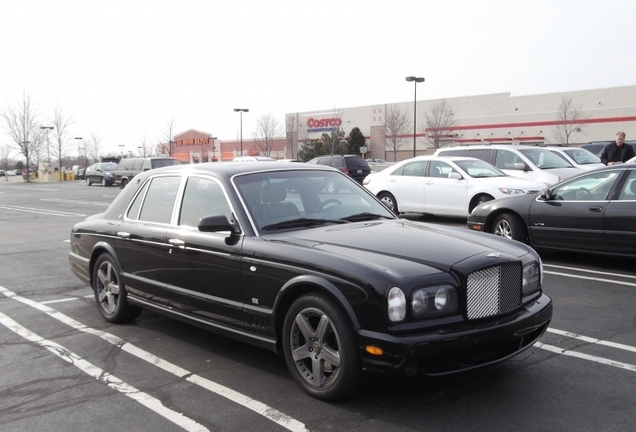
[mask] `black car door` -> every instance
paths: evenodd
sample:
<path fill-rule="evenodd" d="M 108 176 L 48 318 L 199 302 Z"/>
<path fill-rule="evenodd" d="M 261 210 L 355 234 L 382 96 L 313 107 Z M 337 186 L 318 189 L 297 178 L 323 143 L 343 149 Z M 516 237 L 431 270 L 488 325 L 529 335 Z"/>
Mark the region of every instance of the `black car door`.
<path fill-rule="evenodd" d="M 608 202 L 603 221 L 604 232 L 604 236 L 607 252 L 617 254 L 623 254 L 636 255 L 636 170 L 627 170 L 628 174 L 620 189 L 616 194 L 616 198 Z"/>
<path fill-rule="evenodd" d="M 117 239 L 113 245 L 120 262 L 127 288 L 131 294 L 141 297 L 149 301 L 159 303 L 165 303 L 169 295 L 166 273 L 164 269 L 165 263 L 165 255 L 169 248 L 166 236 L 172 216 L 175 201 L 181 180 L 181 176 L 159 176 L 146 183 L 133 200 L 116 230 Z"/>
<path fill-rule="evenodd" d="M 197 227 L 200 219 L 205 216 L 224 215 L 231 221 L 233 212 L 221 184 L 213 178 L 192 176 L 187 180 L 176 224 L 167 232 L 167 240 L 170 246 L 166 254 L 166 270 L 170 286 L 172 305 L 188 314 L 234 327 L 242 327 L 241 257 L 242 237 L 236 241 L 228 241 L 229 232 L 200 232 Z"/>
<path fill-rule="evenodd" d="M 534 246 L 597 252 L 605 252 L 605 246 L 603 234 L 603 218 L 608 202 L 608 196 L 614 185 L 620 173 L 616 171 L 594 172 L 561 184 L 550 190 L 550 197 L 546 200 L 539 199 L 532 202 L 529 213 L 529 226 Z"/>

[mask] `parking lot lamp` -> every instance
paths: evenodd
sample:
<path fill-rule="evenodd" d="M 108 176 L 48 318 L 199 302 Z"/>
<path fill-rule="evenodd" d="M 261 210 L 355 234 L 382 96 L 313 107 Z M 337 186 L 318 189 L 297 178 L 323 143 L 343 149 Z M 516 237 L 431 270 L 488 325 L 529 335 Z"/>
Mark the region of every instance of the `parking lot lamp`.
<path fill-rule="evenodd" d="M 50 151 L 49 134 L 49 130 L 53 130 L 55 128 L 52 126 L 41 126 L 40 129 L 46 131 L 47 152 L 47 163 L 49 163 L 51 162 L 50 157 Z"/>
<path fill-rule="evenodd" d="M 416 119 L 417 119 L 416 115 L 417 93 L 417 83 L 425 82 L 425 78 L 421 77 L 409 76 L 405 80 L 409 82 L 414 82 L 415 93 L 414 102 L 414 111 L 413 134 L 413 157 L 417 156 L 416 155 Z"/>
<path fill-rule="evenodd" d="M 242 131 L 242 113 L 245 112 L 249 112 L 249 109 L 235 108 L 234 111 L 236 112 L 240 112 L 240 155 L 238 156 L 242 156 L 243 154 L 243 150 Z"/>
<path fill-rule="evenodd" d="M 75 140 L 77 140 L 78 152 L 78 165 L 82 165 L 81 150 L 81 145 L 83 138 L 81 137 L 75 137 Z"/>

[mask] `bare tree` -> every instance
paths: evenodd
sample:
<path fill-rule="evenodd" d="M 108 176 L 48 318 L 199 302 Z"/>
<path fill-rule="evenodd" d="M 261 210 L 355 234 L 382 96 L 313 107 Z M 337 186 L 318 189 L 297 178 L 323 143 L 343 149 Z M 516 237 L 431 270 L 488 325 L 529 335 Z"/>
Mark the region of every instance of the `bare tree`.
<path fill-rule="evenodd" d="M 53 120 L 54 134 L 54 138 L 57 144 L 57 148 L 54 147 L 54 156 L 58 159 L 60 170 L 63 165 L 63 160 L 68 150 L 70 138 L 68 135 L 68 127 L 73 123 L 72 116 L 67 116 L 65 115 L 61 106 L 57 105 L 54 111 Z M 60 181 L 62 178 L 60 175 Z"/>
<path fill-rule="evenodd" d="M 151 152 L 151 146 L 148 142 L 148 139 L 145 133 L 139 139 L 139 147 L 138 145 L 139 154 L 141 157 L 145 157 L 150 156 Z"/>
<path fill-rule="evenodd" d="M 31 164 L 31 160 L 34 155 L 38 145 L 42 143 L 36 138 L 39 134 L 39 111 L 29 92 L 23 91 L 22 99 L 17 104 L 13 105 L 8 104 L 5 111 L 0 114 L 5 121 L 5 129 L 8 134 L 18 146 L 19 150 L 26 159 L 27 173 Z M 27 175 L 26 181 L 30 181 L 30 176 Z"/>
<path fill-rule="evenodd" d="M 286 148 L 289 152 L 291 159 L 296 158 L 297 154 L 297 146 L 299 137 L 298 134 L 298 126 L 297 117 L 294 115 L 289 115 L 286 119 Z"/>
<path fill-rule="evenodd" d="M 97 162 L 100 161 L 101 151 L 101 145 L 103 140 L 100 136 L 93 132 L 90 136 L 85 144 L 85 154 L 86 164 L 89 165 L 93 162 Z"/>
<path fill-rule="evenodd" d="M 442 100 L 430 108 L 430 111 L 425 114 L 425 124 L 426 138 L 432 145 L 435 150 L 443 146 L 443 141 L 450 141 L 447 139 L 457 125 L 452 108 L 445 100 Z"/>
<path fill-rule="evenodd" d="M 167 119 L 165 127 L 159 138 L 159 143 L 157 146 L 157 154 L 167 155 L 172 158 L 174 151 L 174 134 L 176 126 L 176 121 L 174 117 Z"/>
<path fill-rule="evenodd" d="M 557 109 L 557 117 L 558 123 L 553 132 L 553 136 L 557 142 L 566 146 L 569 146 L 571 134 L 576 131 L 577 132 L 586 126 L 584 121 L 589 118 L 589 115 L 584 115 L 583 113 L 581 104 L 575 104 L 571 97 L 564 96 L 561 101 Z"/>
<path fill-rule="evenodd" d="M 411 128 L 411 122 L 407 113 L 395 105 L 389 105 L 386 110 L 384 134 L 385 134 L 385 144 L 393 153 L 393 157 L 394 161 L 397 161 L 397 151 L 401 149 L 406 143 L 406 136 Z"/>
<path fill-rule="evenodd" d="M 253 134 L 255 141 L 255 143 L 260 152 L 265 156 L 270 156 L 271 153 L 274 147 L 275 138 L 282 135 L 281 127 L 278 120 L 270 114 L 262 115 L 256 120 L 256 130 Z"/>

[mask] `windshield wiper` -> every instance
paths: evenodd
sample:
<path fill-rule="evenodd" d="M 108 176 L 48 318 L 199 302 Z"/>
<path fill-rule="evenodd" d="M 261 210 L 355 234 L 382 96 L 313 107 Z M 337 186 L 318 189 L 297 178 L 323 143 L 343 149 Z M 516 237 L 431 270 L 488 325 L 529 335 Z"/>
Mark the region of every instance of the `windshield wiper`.
<path fill-rule="evenodd" d="M 297 218 L 263 226 L 260 230 L 272 230 L 288 228 L 307 226 L 323 224 L 331 223 L 342 224 L 348 222 L 345 220 L 321 219 L 305 218 Z"/>
<path fill-rule="evenodd" d="M 362 212 L 364 213 L 360 213 L 341 218 L 341 220 L 346 221 L 354 222 L 355 221 L 359 221 L 379 219 L 392 219 L 391 217 L 383 215 L 375 214 L 367 212 Z"/>

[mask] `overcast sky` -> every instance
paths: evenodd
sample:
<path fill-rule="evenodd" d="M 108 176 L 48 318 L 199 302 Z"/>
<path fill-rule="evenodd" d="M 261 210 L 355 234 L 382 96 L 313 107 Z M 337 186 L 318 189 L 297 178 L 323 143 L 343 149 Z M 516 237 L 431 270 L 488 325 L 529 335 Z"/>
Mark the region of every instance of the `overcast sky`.
<path fill-rule="evenodd" d="M 74 119 L 71 136 L 101 136 L 104 149 L 119 152 L 119 144 L 134 152 L 144 135 L 149 143 L 157 142 L 170 118 L 175 120 L 177 133 L 193 128 L 226 140 L 239 138 L 239 114 L 233 108 L 249 108 L 243 115 L 243 138 L 251 138 L 256 118 L 270 113 L 283 125 L 286 113 L 412 101 L 414 84 L 405 82 L 406 75 L 425 76 L 426 82 L 418 85 L 418 100 L 508 92 L 514 96 L 592 89 L 636 84 L 636 1 L 632 0 L 341 0 L 337 1 L 267 0 L 0 0 L 0 110 L 21 100 L 23 91 L 30 92 L 46 119 L 57 103 Z M 0 134 L 0 145 L 12 143 L 5 133 Z"/>

